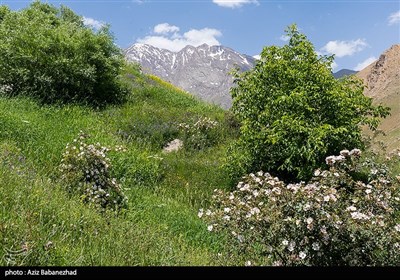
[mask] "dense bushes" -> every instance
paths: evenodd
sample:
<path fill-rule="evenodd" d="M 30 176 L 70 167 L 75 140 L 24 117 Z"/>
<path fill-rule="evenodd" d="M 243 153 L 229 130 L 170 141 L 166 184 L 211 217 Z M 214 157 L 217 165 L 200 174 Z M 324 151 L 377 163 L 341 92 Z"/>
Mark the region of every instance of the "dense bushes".
<path fill-rule="evenodd" d="M 35 1 L 27 8 L 20 11 L 11 11 L 4 6 L 0 6 L 0 94 L 11 96 L 22 94 L 35 97 L 45 102 L 85 102 L 99 106 L 109 102 L 114 102 L 122 100 L 127 92 L 121 84 L 118 78 L 123 63 L 123 59 L 120 51 L 115 44 L 107 26 L 102 27 L 99 31 L 94 31 L 89 27 L 84 26 L 82 18 L 66 7 L 57 8 L 51 5 Z"/>
<path fill-rule="evenodd" d="M 362 82 L 353 78 L 336 80 L 331 73 L 331 65 L 333 57 L 321 56 L 317 55 L 311 42 L 297 30 L 296 26 L 292 26 L 287 29 L 289 43 L 282 47 L 273 46 L 264 48 L 258 61 L 252 70 L 242 73 L 235 73 L 236 86 L 231 89 L 233 100 L 232 110 L 241 125 L 241 133 L 239 141 L 232 146 L 228 154 L 226 167 L 234 180 L 253 170 L 266 170 L 286 181 L 303 180 L 310 178 L 314 169 L 320 166 L 326 156 L 337 153 L 346 147 L 363 147 L 360 124 L 366 124 L 375 130 L 379 117 L 387 116 L 387 108 L 372 106 L 372 99 L 364 96 Z"/>
<path fill-rule="evenodd" d="M 298 265 L 400 265 L 400 221 L 399 217 L 400 197 L 399 178 L 390 177 L 386 164 L 377 164 L 369 159 L 360 160 L 360 150 L 356 149 L 350 151 L 344 150 L 337 156 L 326 157 L 326 163 L 330 166 L 329 170 L 315 170 L 312 179 L 307 183 L 287 184 L 277 178 L 261 171 L 244 177 L 233 192 L 215 191 L 212 207 L 207 210 L 200 209 L 199 216 L 209 221 L 208 231 L 227 230 L 234 238 L 240 247 L 255 257 L 252 264 Z"/>

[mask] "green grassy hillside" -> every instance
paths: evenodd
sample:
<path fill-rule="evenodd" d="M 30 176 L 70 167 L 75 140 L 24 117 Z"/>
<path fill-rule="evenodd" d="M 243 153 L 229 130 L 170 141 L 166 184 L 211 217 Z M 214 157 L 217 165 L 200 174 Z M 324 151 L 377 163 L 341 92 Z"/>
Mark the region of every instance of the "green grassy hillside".
<path fill-rule="evenodd" d="M 208 232 L 206 223 L 197 217 L 199 208 L 208 208 L 214 189 L 231 189 L 228 177 L 221 169 L 228 145 L 237 137 L 237 125 L 231 115 L 218 107 L 206 104 L 155 77 L 142 74 L 134 67 L 127 67 L 122 75 L 131 92 L 127 103 L 98 109 L 81 105 L 42 105 L 31 99 L 24 97 L 8 98 L 0 97 L 0 245 L 3 249 L 0 265 L 29 266 L 110 266 L 189 265 L 193 266 L 216 265 L 244 265 L 248 259 L 261 258 L 259 263 L 269 263 L 262 254 L 250 256 L 236 248 L 225 235 Z M 101 212 L 92 205 L 83 202 L 77 194 L 68 193 L 60 177 L 59 167 L 65 147 L 77 137 L 81 130 L 90 135 L 89 141 L 111 147 L 121 145 L 127 150 L 123 153 L 110 153 L 112 176 L 117 178 L 129 200 L 127 209 L 120 212 Z M 218 123 L 213 135 L 214 141 L 211 146 L 198 149 L 188 148 L 172 153 L 163 153 L 162 149 L 171 140 L 182 137 L 179 127 L 180 123 L 193 124 L 205 116 Z"/>
<path fill-rule="evenodd" d="M 235 132 L 230 126 L 229 117 L 222 109 L 203 103 L 184 93 L 153 78 L 140 74 L 136 68 L 125 71 L 125 80 L 129 83 L 132 93 L 127 103 L 98 110 L 79 105 L 58 106 L 52 105 L 41 105 L 27 98 L 0 98 L 0 247 L 4 249 L 4 255 L 0 260 L 0 265 L 130 265 L 215 265 L 244 264 L 243 259 L 239 260 L 224 238 L 208 232 L 205 223 L 197 217 L 198 209 L 207 205 L 214 188 L 228 188 L 228 181 L 219 168 L 227 145 L 234 137 Z M 79 197 L 68 193 L 59 179 L 59 166 L 66 144 L 72 142 L 81 130 L 91 135 L 90 142 L 109 146 L 122 145 L 128 150 L 123 156 L 110 155 L 115 175 L 121 182 L 130 203 L 127 210 L 117 215 L 111 212 L 101 213 L 93 207 L 82 202 Z M 183 150 L 168 154 L 162 153 L 163 146 L 169 141 L 179 136 L 178 124 L 182 122 L 195 122 L 198 118 L 206 116 L 219 123 L 217 141 L 213 146 L 199 150 Z"/>

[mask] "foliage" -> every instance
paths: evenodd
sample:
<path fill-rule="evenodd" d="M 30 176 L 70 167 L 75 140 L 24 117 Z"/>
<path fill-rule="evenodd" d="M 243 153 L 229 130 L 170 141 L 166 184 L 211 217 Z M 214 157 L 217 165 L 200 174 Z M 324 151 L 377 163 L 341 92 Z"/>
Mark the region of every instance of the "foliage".
<path fill-rule="evenodd" d="M 9 171 L 13 172 L 19 176 L 30 180 L 34 177 L 35 171 L 31 165 L 27 163 L 26 158 L 22 153 L 21 155 L 21 150 L 12 142 L 4 141 L 6 142 L 0 142 L 0 165 Z"/>
<path fill-rule="evenodd" d="M 308 183 L 286 184 L 268 173 L 260 172 L 243 177 L 243 181 L 238 183 L 237 189 L 231 192 L 215 191 L 212 207 L 206 211 L 200 209 L 199 216 L 209 221 L 208 231 L 228 230 L 239 246 L 257 256 L 266 256 L 253 263 L 281 265 L 396 265 L 400 265 L 400 221 L 399 217 L 400 197 L 400 181 L 389 176 L 387 166 L 373 163 L 370 159 L 360 160 L 361 150 L 355 149 L 351 151 L 342 150 L 339 156 L 328 156 L 325 161 L 331 169 L 322 171 L 318 168 Z"/>
<path fill-rule="evenodd" d="M 174 122 L 166 122 L 159 119 L 155 116 L 149 116 L 148 120 L 142 121 L 138 121 L 127 124 L 126 130 L 119 132 L 123 138 L 130 141 L 134 140 L 138 143 L 149 145 L 159 148 L 166 146 L 164 145 L 177 137 L 179 133 L 177 126 Z"/>
<path fill-rule="evenodd" d="M 167 203 L 155 195 L 147 188 L 136 188 L 130 193 L 129 210 L 123 215 L 117 215 L 112 211 L 100 212 L 80 202 L 77 196 L 66 193 L 63 187 L 38 174 L 33 174 L 25 168 L 25 163 L 18 159 L 22 155 L 17 153 L 12 169 L 8 164 L 11 160 L 7 157 L 7 162 L 4 166 L 1 159 L 2 153 L 6 154 L 8 148 L 3 145 L 0 149 L 0 201 L 2 209 L 0 213 L 0 246 L 2 250 L 0 256 L 0 266 L 116 266 L 207 265 L 212 259 L 212 251 L 209 251 L 217 239 L 208 237 L 201 221 L 197 219 L 192 210 L 189 211 L 186 204 L 176 204 L 174 200 Z M 164 203 L 163 207 L 157 206 Z"/>
<path fill-rule="evenodd" d="M 131 149 L 122 153 L 118 153 L 111 157 L 113 164 L 113 176 L 119 179 L 124 186 L 154 186 L 162 180 L 163 176 L 163 158 Z"/>
<path fill-rule="evenodd" d="M 6 15 L 10 12 L 10 9 L 6 6 L 0 6 L 0 25 Z"/>
<path fill-rule="evenodd" d="M 363 147 L 360 124 L 366 124 L 374 130 L 379 122 L 379 117 L 385 117 L 388 113 L 388 108 L 372 105 L 372 99 L 364 96 L 362 82 L 353 77 L 336 80 L 331 73 L 332 56 L 318 56 L 311 42 L 292 25 L 286 31 L 290 43 L 282 47 L 272 46 L 264 48 L 258 61 L 253 69 L 245 73 L 234 72 L 236 86 L 231 89 L 233 100 L 232 110 L 241 124 L 241 137 L 228 153 L 226 168 L 235 179 L 253 170 L 266 170 L 288 181 L 299 179 L 309 179 L 314 169 L 320 166 L 327 155 L 334 154 L 347 147 Z"/>
<path fill-rule="evenodd" d="M 0 94 L 11 96 L 22 94 L 35 97 L 45 102 L 85 102 L 99 106 L 109 102 L 117 102 L 122 100 L 127 92 L 120 82 L 118 76 L 123 65 L 123 59 L 119 49 L 114 43 L 108 26 L 104 26 L 96 32 L 83 24 L 83 19 L 67 7 L 57 8 L 51 5 L 35 1 L 28 8 L 18 11 L 10 11 L 2 5 L 0 9 Z"/>
<path fill-rule="evenodd" d="M 0 257 L 0 265 L 38 265 L 57 266 L 74 265 L 81 266 L 106 265 L 130 266 L 167 265 L 232 265 L 236 263 L 232 254 L 217 262 L 214 258 L 217 252 L 223 252 L 226 245 L 224 237 L 208 235 L 203 222 L 196 217 L 197 209 L 204 204 L 214 185 L 225 186 L 225 180 L 217 171 L 223 155 L 221 146 L 213 147 L 199 153 L 176 153 L 162 155 L 163 161 L 155 157 L 161 151 L 159 147 L 143 146 L 135 141 L 125 141 L 118 132 L 129 124 L 146 123 L 151 127 L 163 122 L 170 123 L 180 123 L 195 116 L 204 115 L 221 122 L 224 110 L 198 101 L 187 95 L 164 87 L 135 70 L 127 69 L 123 79 L 132 84 L 132 99 L 121 105 L 108 106 L 104 109 L 98 110 L 77 104 L 61 106 L 39 104 L 30 98 L 23 96 L 8 98 L 0 97 L 0 207 L 0 247 L 4 249 Z M 78 191 L 65 192 L 65 182 L 57 180 L 60 158 L 65 149 L 65 144 L 73 139 L 82 129 L 92 136 L 84 142 L 93 144 L 98 142 L 107 147 L 126 146 L 127 152 L 109 151 L 106 155 L 111 161 L 110 176 L 123 185 L 123 192 L 129 199 L 124 215 L 117 215 L 111 210 L 99 211 L 90 203 L 81 203 Z M 225 143 L 230 140 L 227 135 Z"/>
<path fill-rule="evenodd" d="M 0 255 L 0 265 L 51 266 L 180 266 L 235 265 L 239 263 L 238 259 L 246 258 L 228 250 L 232 245 L 225 236 L 208 234 L 203 221 L 197 218 L 197 209 L 205 206 L 215 185 L 228 189 L 228 184 L 218 168 L 222 162 L 225 147 L 232 139 L 223 119 L 224 111 L 220 108 L 201 102 L 149 79 L 146 75 L 126 69 L 123 78 L 133 85 L 129 101 L 98 110 L 79 104 L 71 104 L 60 106 L 39 103 L 25 96 L 18 96 L 10 98 L 0 97 L 0 209 L 0 248 L 4 249 Z M 121 215 L 111 210 L 100 211 L 91 203 L 82 203 L 78 191 L 67 192 L 65 183 L 59 180 L 60 159 L 65 151 L 65 145 L 76 137 L 81 129 L 91 135 L 84 143 L 91 144 L 100 143 L 107 148 L 122 145 L 128 152 L 109 151 L 106 155 L 113 165 L 109 169 L 111 178 L 116 178 L 128 199 L 128 205 Z M 207 149 L 194 153 L 179 152 L 162 155 L 163 161 L 151 156 L 161 155 L 161 147 L 143 145 L 136 141 L 126 141 L 118 132 L 125 129 L 127 124 L 136 125 L 143 123 L 155 128 L 162 122 L 175 124 L 195 120 L 199 116 L 206 116 L 219 122 L 224 133 L 221 142 Z M 218 252 L 223 255 L 216 259 Z M 161 173 L 161 178 L 153 176 Z M 124 167 L 129 167 L 126 173 Z"/>
<path fill-rule="evenodd" d="M 61 178 L 70 192 L 77 192 L 82 195 L 84 201 L 106 208 L 118 209 L 127 205 L 127 198 L 124 194 L 120 185 L 115 178 L 111 178 L 110 174 L 111 164 L 110 160 L 106 155 L 111 149 L 100 145 L 100 143 L 92 144 L 87 144 L 86 142 L 89 136 L 81 132 L 78 138 L 73 140 L 72 144 L 67 144 L 60 166 Z M 115 151 L 126 151 L 121 147 L 116 147 Z"/>
<path fill-rule="evenodd" d="M 209 147 L 216 143 L 218 139 L 217 131 L 218 122 L 214 121 L 207 117 L 200 117 L 192 124 L 184 123 L 180 123 L 178 126 L 181 131 L 182 131 L 183 135 L 183 141 L 185 149 L 200 150 L 204 148 Z"/>

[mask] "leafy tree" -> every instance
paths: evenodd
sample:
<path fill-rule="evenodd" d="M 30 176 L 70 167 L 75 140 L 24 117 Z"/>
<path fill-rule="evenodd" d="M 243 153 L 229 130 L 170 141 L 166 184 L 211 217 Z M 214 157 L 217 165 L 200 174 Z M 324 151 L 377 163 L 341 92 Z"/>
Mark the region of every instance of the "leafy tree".
<path fill-rule="evenodd" d="M 244 73 L 234 72 L 236 86 L 231 89 L 233 100 L 232 111 L 241 123 L 241 137 L 230 149 L 226 167 L 233 179 L 255 170 L 264 170 L 287 180 L 310 179 L 312 170 L 319 168 L 327 155 L 334 154 L 345 148 L 363 147 L 360 125 L 365 124 L 375 130 L 381 117 L 385 117 L 390 109 L 372 105 L 372 99 L 364 96 L 362 82 L 354 77 L 338 80 L 333 77 L 331 67 L 334 56 L 317 56 L 312 44 L 304 34 L 300 33 L 295 25 L 291 25 L 285 30 L 290 39 L 288 44 L 282 47 L 272 46 L 264 48 L 258 61 L 253 69 Z"/>
<path fill-rule="evenodd" d="M 119 49 L 114 43 L 108 25 L 96 31 L 84 25 L 82 18 L 66 7 L 57 8 L 51 5 L 35 1 L 27 8 L 20 11 L 10 11 L 6 6 L 0 6 L 0 93 L 11 96 L 22 94 L 37 97 L 45 102 L 53 102 L 57 101 L 66 102 L 86 102 L 96 105 L 121 100 L 126 92 L 121 85 L 118 78 L 123 62 L 123 58 Z"/>
<path fill-rule="evenodd" d="M 10 12 L 10 9 L 6 6 L 0 6 L 0 25 L 6 15 Z"/>

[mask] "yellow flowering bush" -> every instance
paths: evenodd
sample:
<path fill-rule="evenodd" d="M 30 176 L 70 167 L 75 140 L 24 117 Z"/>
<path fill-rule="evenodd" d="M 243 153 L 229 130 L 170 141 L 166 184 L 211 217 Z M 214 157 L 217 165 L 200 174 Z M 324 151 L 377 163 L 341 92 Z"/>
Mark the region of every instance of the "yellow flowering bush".
<path fill-rule="evenodd" d="M 213 196 L 213 202 L 210 209 L 200 209 L 198 216 L 208 221 L 208 231 L 227 230 L 241 249 L 252 252 L 257 256 L 251 263 L 256 264 L 293 265 L 400 265 L 400 228 L 399 211 L 400 203 L 399 180 L 390 177 L 384 165 L 371 164 L 371 161 L 360 160 L 361 151 L 356 148 L 351 151 L 344 150 L 337 156 L 330 156 L 325 158 L 330 170 L 315 169 L 312 179 L 307 183 L 303 182 L 287 184 L 275 177 L 261 171 L 244 177 L 235 190 L 231 192 L 216 190 Z"/>

